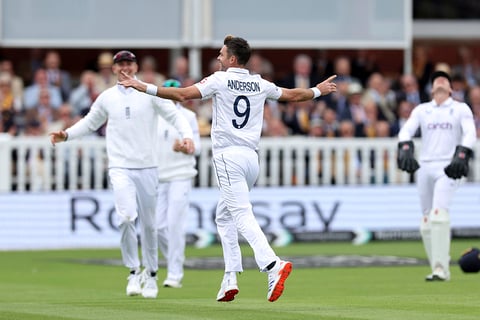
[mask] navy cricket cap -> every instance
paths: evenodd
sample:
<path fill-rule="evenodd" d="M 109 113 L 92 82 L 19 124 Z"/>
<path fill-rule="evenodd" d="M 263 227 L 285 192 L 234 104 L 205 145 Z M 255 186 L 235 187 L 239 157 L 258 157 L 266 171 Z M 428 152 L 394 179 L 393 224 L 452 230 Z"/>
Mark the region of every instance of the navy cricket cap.
<path fill-rule="evenodd" d="M 117 63 L 123 61 L 129 61 L 136 62 L 137 60 L 135 55 L 131 52 L 126 50 L 124 50 L 117 52 L 113 57 L 113 63 Z"/>
<path fill-rule="evenodd" d="M 443 77 L 447 79 L 451 86 L 451 78 L 449 74 L 443 71 L 437 71 L 433 72 L 430 78 L 430 81 L 432 85 L 433 83 L 436 78 Z"/>
<path fill-rule="evenodd" d="M 460 267 L 463 272 L 468 273 L 475 273 L 480 271 L 480 250 L 477 248 L 470 248 L 463 253 L 458 262 Z"/>

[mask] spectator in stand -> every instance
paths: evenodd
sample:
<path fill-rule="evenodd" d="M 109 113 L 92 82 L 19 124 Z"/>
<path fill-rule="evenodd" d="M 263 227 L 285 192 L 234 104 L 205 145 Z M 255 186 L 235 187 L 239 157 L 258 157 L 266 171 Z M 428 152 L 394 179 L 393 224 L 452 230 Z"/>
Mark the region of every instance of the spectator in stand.
<path fill-rule="evenodd" d="M 90 70 L 86 70 L 82 72 L 80 79 L 80 83 L 77 87 L 72 90 L 69 101 L 72 107 L 72 112 L 74 116 L 83 116 L 87 114 L 92 104 L 98 96 L 100 92 L 99 92 L 95 85 L 96 79 L 96 73 Z"/>
<path fill-rule="evenodd" d="M 38 48 L 31 48 L 29 54 L 30 52 L 29 63 L 29 73 L 27 77 L 27 81 L 32 81 L 37 70 L 42 68 L 44 67 L 43 62 L 44 64 L 44 53 L 42 49 Z"/>
<path fill-rule="evenodd" d="M 479 84 L 480 78 L 480 66 L 479 62 L 475 57 L 471 49 L 465 46 L 460 46 L 458 49 L 458 53 L 459 63 L 452 67 L 452 74 L 461 74 L 464 78 L 468 87 L 473 86 Z"/>
<path fill-rule="evenodd" d="M 384 138 L 392 137 L 391 136 L 391 129 L 390 125 L 387 121 L 381 120 L 380 120 L 376 122 L 375 127 L 375 137 Z"/>
<path fill-rule="evenodd" d="M 471 88 L 470 88 L 468 97 L 470 108 L 471 106 L 474 118 L 474 120 L 476 129 L 477 137 L 480 137 L 480 86 L 478 85 Z"/>
<path fill-rule="evenodd" d="M 38 103 L 33 107 L 27 110 L 26 111 L 25 116 L 27 123 L 32 123 L 36 121 L 40 121 L 40 126 L 42 133 L 46 133 L 49 126 L 53 122 L 57 119 L 57 115 L 60 105 L 57 107 L 52 104 L 51 94 L 47 88 L 41 88 L 39 94 Z"/>
<path fill-rule="evenodd" d="M 424 90 L 420 90 L 418 80 L 414 75 L 410 74 L 403 74 L 400 79 L 400 88 L 397 92 L 397 106 L 400 101 L 407 101 L 415 106 L 430 100 L 429 96 Z"/>
<path fill-rule="evenodd" d="M 355 136 L 355 125 L 352 121 L 348 120 L 344 120 L 340 122 L 339 121 L 338 132 L 339 137 L 344 138 L 354 138 Z"/>
<path fill-rule="evenodd" d="M 281 118 L 283 122 L 288 128 L 291 135 L 304 135 L 308 134 L 309 128 L 310 119 L 309 114 L 314 105 L 314 101 L 303 101 L 301 102 L 289 102 L 282 107 L 283 110 Z"/>
<path fill-rule="evenodd" d="M 140 68 L 139 72 L 137 75 L 139 79 L 145 82 L 153 83 L 158 86 L 162 86 L 166 79 L 165 76 L 157 71 L 157 63 L 155 58 L 150 55 L 146 55 L 148 56 L 144 56 L 140 62 L 139 68 Z"/>
<path fill-rule="evenodd" d="M 430 75 L 434 70 L 434 65 L 430 59 L 429 55 L 429 51 L 427 47 L 423 46 L 415 46 L 413 50 L 413 62 L 412 60 L 413 73 L 418 81 L 420 90 L 429 93 L 427 86 L 429 83 L 429 79 Z"/>
<path fill-rule="evenodd" d="M 63 102 L 68 101 L 72 87 L 71 78 L 70 73 L 65 70 L 61 69 L 61 58 L 59 52 L 54 50 L 51 50 L 46 53 L 44 61 L 44 66 L 46 71 L 49 84 L 54 86 L 60 89 L 61 94 Z"/>
<path fill-rule="evenodd" d="M 25 166 L 28 184 L 27 182 L 26 189 L 30 191 L 44 191 L 48 189 L 46 182 L 46 175 L 48 174 L 45 169 L 44 153 L 41 149 L 31 148 L 26 153 L 24 159 L 22 160 L 26 162 Z M 26 122 L 24 130 L 21 136 L 28 137 L 43 137 L 45 133 L 44 129 L 38 119 L 32 119 Z"/>
<path fill-rule="evenodd" d="M 113 56 L 111 52 L 105 51 L 100 53 L 97 60 L 98 74 L 97 72 L 95 84 L 96 91 L 100 93 L 109 88 L 116 85 L 117 79 L 115 75 L 112 70 L 113 62 Z"/>
<path fill-rule="evenodd" d="M 330 108 L 325 108 L 323 112 L 321 124 L 323 135 L 325 137 L 333 138 L 338 136 L 339 124 L 335 110 L 334 110 Z"/>
<path fill-rule="evenodd" d="M 347 106 L 348 88 L 351 83 L 356 83 L 360 84 L 360 81 L 356 78 L 352 76 L 351 69 L 351 63 L 350 59 L 346 56 L 338 56 L 334 61 L 334 73 L 338 75 L 335 81 L 337 83 L 338 89 L 336 93 L 332 95 L 329 95 L 324 98 L 328 105 L 336 110 L 337 114 L 341 114 L 344 113 Z"/>
<path fill-rule="evenodd" d="M 333 74 L 333 64 L 331 60 L 329 59 L 328 55 L 328 51 L 323 49 L 319 49 L 321 50 L 318 50 L 316 56 L 313 60 L 312 72 L 316 74 L 316 77 L 320 79 L 330 74 Z"/>
<path fill-rule="evenodd" d="M 344 163 L 345 176 L 345 180 L 349 183 L 359 183 L 361 179 L 361 150 L 356 150 L 358 151 L 353 154 L 347 150 L 345 150 L 344 158 L 345 164 Z M 339 123 L 338 136 L 346 139 L 355 138 L 355 125 L 352 121 L 348 120 L 344 120 Z M 354 170 L 354 176 L 353 181 L 350 181 L 350 170 Z M 354 164 L 350 163 L 354 160 Z"/>
<path fill-rule="evenodd" d="M 73 125 L 74 123 L 80 119 L 80 117 L 73 117 L 73 109 L 70 104 L 66 103 L 61 105 L 56 113 L 54 113 L 54 118 L 46 124 L 45 132 L 50 132 L 64 130 L 69 127 Z"/>
<path fill-rule="evenodd" d="M 283 79 L 282 86 L 286 88 L 309 88 L 319 82 L 316 73 L 312 73 L 312 58 L 305 54 L 299 54 L 294 58 L 293 67 L 293 72 Z"/>
<path fill-rule="evenodd" d="M 36 71 L 34 83 L 31 85 L 26 87 L 24 91 L 24 107 L 27 113 L 31 109 L 39 105 L 40 91 L 45 90 L 49 91 L 50 97 L 50 103 L 53 108 L 56 109 L 62 104 L 62 99 L 61 92 L 59 88 L 49 84 L 46 70 L 41 68 Z"/>
<path fill-rule="evenodd" d="M 378 110 L 378 120 L 385 120 L 391 123 L 395 121 L 396 100 L 396 96 L 394 92 L 390 88 L 389 81 L 380 73 L 375 72 L 368 79 L 368 86 L 364 92 L 363 97 L 366 101 L 363 103 L 367 105 L 367 101 L 372 101 L 376 106 Z"/>
<path fill-rule="evenodd" d="M 346 107 L 337 116 L 339 121 L 349 120 L 353 122 L 355 126 L 355 136 L 358 137 L 364 136 L 363 132 L 363 128 L 364 124 L 367 120 L 365 112 L 365 107 L 362 101 L 363 89 L 361 85 L 356 82 L 352 82 L 348 87 L 348 98 Z"/>
<path fill-rule="evenodd" d="M 368 80 L 373 73 L 379 72 L 379 68 L 376 62 L 376 57 L 367 50 L 361 49 L 356 51 L 356 55 L 351 62 L 352 76 L 358 79 L 363 86 L 366 86 Z"/>
<path fill-rule="evenodd" d="M 183 56 L 179 56 L 174 59 L 173 67 L 171 73 L 170 78 L 178 81 L 183 84 L 184 84 L 186 80 L 190 77 L 189 74 L 189 62 L 187 58 Z"/>
<path fill-rule="evenodd" d="M 377 105 L 371 100 L 366 100 L 363 104 L 365 116 L 365 120 L 362 125 L 363 129 L 362 136 L 370 138 L 373 138 L 377 136 L 377 132 L 376 132 L 378 120 L 378 115 L 379 111 Z"/>
<path fill-rule="evenodd" d="M 398 102 L 397 112 L 397 116 L 395 121 L 391 126 L 391 136 L 396 136 L 407 120 L 412 112 L 415 105 L 410 102 L 406 100 L 402 100 Z M 419 136 L 419 132 L 416 136 L 417 137 Z"/>
<path fill-rule="evenodd" d="M 329 99 L 325 100 L 328 106 L 329 107 L 335 110 L 338 115 L 344 114 L 348 108 L 348 97 L 349 95 L 348 91 L 350 82 L 345 78 L 342 77 L 338 79 L 335 79 L 337 84 L 337 91 L 331 94 Z"/>
<path fill-rule="evenodd" d="M 24 87 L 24 82 L 22 78 L 16 74 L 12 60 L 7 59 L 3 59 L 5 60 L 0 61 L 0 73 L 6 73 L 10 75 L 11 79 L 12 91 L 14 98 L 22 103 Z M 17 111 L 21 111 L 21 105 L 19 105 Z"/>
<path fill-rule="evenodd" d="M 266 103 L 264 110 L 264 120 L 262 130 L 262 136 L 278 137 L 283 136 L 288 136 L 288 129 L 279 117 L 278 115 L 273 112 L 271 108 L 268 107 L 268 103 Z"/>
<path fill-rule="evenodd" d="M 249 68 L 250 74 L 257 74 L 262 75 L 263 71 L 263 66 L 264 58 L 258 53 L 252 53 L 252 54 L 248 63 L 246 67 L 247 67 L 248 70 Z"/>
<path fill-rule="evenodd" d="M 21 110 L 21 101 L 13 95 L 12 78 L 10 74 L 5 72 L 1 72 L 0 75 L 0 117 L 1 121 L 0 126 L 0 132 L 9 134 L 15 136 L 18 134 L 17 119 L 19 111 L 17 110 Z"/>
<path fill-rule="evenodd" d="M 456 73 L 458 74 L 453 74 L 451 78 L 452 91 L 451 96 L 454 100 L 461 102 L 467 102 L 468 96 L 468 84 L 465 80 L 465 77 L 460 73 Z"/>
<path fill-rule="evenodd" d="M 349 83 L 355 82 L 360 84 L 360 80 L 356 78 L 352 75 L 352 68 L 350 59 L 346 56 L 340 56 L 335 59 L 334 64 L 334 74 L 337 74 L 337 82 L 340 79 Z"/>

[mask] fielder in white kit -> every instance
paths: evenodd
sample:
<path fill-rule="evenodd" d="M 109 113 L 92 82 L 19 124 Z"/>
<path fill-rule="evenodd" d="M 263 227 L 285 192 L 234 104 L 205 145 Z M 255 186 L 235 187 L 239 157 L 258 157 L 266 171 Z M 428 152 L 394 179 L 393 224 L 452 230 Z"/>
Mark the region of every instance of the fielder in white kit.
<path fill-rule="evenodd" d="M 449 208 L 453 195 L 459 184 L 461 178 L 468 175 L 468 163 L 473 154 L 472 149 L 476 141 L 476 131 L 472 111 L 467 104 L 456 101 L 451 98 L 452 89 L 450 76 L 446 73 L 441 71 L 435 71 L 431 77 L 432 87 L 431 92 L 433 100 L 419 105 L 413 110 L 410 117 L 401 129 L 398 136 L 398 168 L 413 174 L 418 168 L 417 183 L 423 216 L 421 221 L 420 230 L 423 243 L 432 272 L 426 277 L 426 281 L 445 281 L 450 279 L 450 250 L 451 234 Z M 414 157 L 414 146 L 412 138 L 420 126 L 422 147 L 419 157 L 419 164 Z"/>
<path fill-rule="evenodd" d="M 184 268 L 186 237 L 187 217 L 190 201 L 190 193 L 192 186 L 193 178 L 197 175 L 196 162 L 195 156 L 200 154 L 200 138 L 199 129 L 195 113 L 177 102 L 176 106 L 188 121 L 193 132 L 194 152 L 189 153 L 180 148 L 181 136 L 177 129 L 160 117 L 158 130 L 159 140 L 158 148 L 159 160 L 159 181 L 157 208 L 157 215 L 158 245 L 167 262 L 167 276 L 163 283 L 163 287 L 181 288 L 184 274 Z M 180 82 L 170 78 L 162 85 L 166 87 L 180 87 Z"/>
<path fill-rule="evenodd" d="M 193 138 L 192 131 L 187 121 L 171 101 L 142 94 L 135 90 L 118 84 L 101 93 L 92 105 L 88 114 L 74 125 L 64 131 L 50 133 L 52 144 L 63 141 L 75 139 L 95 131 L 106 122 L 106 143 L 110 183 L 113 188 L 115 207 L 119 222 L 121 252 L 124 265 L 130 269 L 126 290 L 126 294 L 130 296 L 142 294 L 146 298 L 155 298 L 158 293 L 157 281 L 158 259 L 158 248 L 155 215 L 158 181 L 158 163 L 156 146 L 157 138 L 158 116 L 161 116 L 177 128 L 182 137 L 180 149 L 186 152 L 193 152 Z M 135 54 L 125 50 L 117 53 L 114 57 L 113 71 L 120 81 L 125 74 L 134 77 L 138 69 Z M 137 233 L 135 223 L 138 215 L 139 220 L 142 255 L 146 269 L 142 272 L 139 258 Z"/>
<path fill-rule="evenodd" d="M 268 276 L 268 284 L 267 301 L 274 302 L 283 294 L 284 284 L 292 269 L 292 262 L 280 260 L 273 250 L 255 218 L 249 198 L 249 192 L 258 177 L 259 165 L 257 151 L 262 129 L 264 104 L 266 99 L 286 101 L 305 101 L 336 91 L 336 84 L 332 82 L 333 76 L 309 89 L 297 88 L 291 89 L 281 88 L 257 75 L 251 75 L 245 67 L 251 55 L 251 50 L 247 41 L 239 37 L 227 36 L 217 58 L 221 66 L 221 70 L 186 88 L 158 88 L 152 84 L 146 84 L 131 78 L 121 82 L 126 86 L 132 86 L 140 91 L 165 98 L 179 101 L 213 97 L 213 111 L 211 135 L 212 142 L 213 162 L 220 191 L 220 197 L 216 211 L 216 222 L 223 249 L 225 268 L 225 273 L 217 297 L 217 301 L 225 302 L 234 300 L 239 291 L 237 283 L 236 273 L 243 271 L 242 260 L 238 236 L 239 232 L 253 249 L 255 260 L 261 272 L 266 272 Z"/>

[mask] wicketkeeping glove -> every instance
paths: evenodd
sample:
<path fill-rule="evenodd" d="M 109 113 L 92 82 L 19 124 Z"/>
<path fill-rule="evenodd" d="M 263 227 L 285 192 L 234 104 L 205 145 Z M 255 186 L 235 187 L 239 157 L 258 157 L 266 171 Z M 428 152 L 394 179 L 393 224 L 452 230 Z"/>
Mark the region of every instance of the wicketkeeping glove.
<path fill-rule="evenodd" d="M 410 139 L 409 141 L 403 141 L 398 143 L 397 165 L 400 170 L 405 171 L 409 173 L 413 173 L 420 167 L 418 163 L 414 157 L 414 147 L 413 143 Z"/>
<path fill-rule="evenodd" d="M 469 169 L 469 160 L 473 155 L 473 151 L 469 148 L 459 145 L 455 148 L 455 152 L 450 164 L 444 169 L 445 174 L 450 178 L 455 179 L 459 179 L 463 176 L 467 177 Z"/>

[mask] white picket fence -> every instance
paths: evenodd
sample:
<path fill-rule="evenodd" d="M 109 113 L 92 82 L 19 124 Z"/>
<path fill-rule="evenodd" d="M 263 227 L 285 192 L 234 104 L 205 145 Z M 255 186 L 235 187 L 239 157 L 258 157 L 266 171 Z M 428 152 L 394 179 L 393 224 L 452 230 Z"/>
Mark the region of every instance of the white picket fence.
<path fill-rule="evenodd" d="M 396 166 L 396 158 L 397 140 L 392 138 L 359 139 L 296 137 L 262 138 L 259 150 L 260 164 L 260 175 L 256 186 L 305 186 L 338 185 L 406 184 L 412 182 L 412 177 L 408 174 L 399 171 Z M 50 143 L 48 137 L 14 137 L 0 136 L 0 192 L 18 191 L 85 190 L 108 188 L 107 175 L 107 161 L 105 143 L 103 138 L 91 138 L 60 143 L 54 148 Z M 194 184 L 198 187 L 216 187 L 215 175 L 211 165 L 211 142 L 209 138 L 202 138 L 202 151 L 197 162 L 199 173 Z M 470 181 L 480 182 L 480 161 L 474 159 L 471 163 Z M 475 146 L 475 155 L 480 149 L 480 143 Z M 422 146 L 416 141 L 417 150 Z"/>

